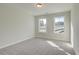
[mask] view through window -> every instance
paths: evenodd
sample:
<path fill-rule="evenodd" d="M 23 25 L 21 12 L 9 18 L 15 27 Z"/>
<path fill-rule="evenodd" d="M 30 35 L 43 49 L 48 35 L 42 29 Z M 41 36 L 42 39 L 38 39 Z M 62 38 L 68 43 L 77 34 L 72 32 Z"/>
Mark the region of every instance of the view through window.
<path fill-rule="evenodd" d="M 56 16 L 54 19 L 54 33 L 64 33 L 64 16 Z"/>
<path fill-rule="evenodd" d="M 39 32 L 46 32 L 46 19 L 44 17 L 43 19 L 39 19 Z"/>

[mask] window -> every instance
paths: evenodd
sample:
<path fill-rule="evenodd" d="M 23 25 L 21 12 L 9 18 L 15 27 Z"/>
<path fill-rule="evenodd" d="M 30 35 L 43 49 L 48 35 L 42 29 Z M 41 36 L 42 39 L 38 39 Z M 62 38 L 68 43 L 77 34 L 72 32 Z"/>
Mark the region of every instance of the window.
<path fill-rule="evenodd" d="M 43 19 L 39 19 L 39 32 L 46 32 L 46 19 L 44 17 Z"/>
<path fill-rule="evenodd" d="M 64 33 L 64 16 L 56 16 L 54 19 L 54 33 Z"/>

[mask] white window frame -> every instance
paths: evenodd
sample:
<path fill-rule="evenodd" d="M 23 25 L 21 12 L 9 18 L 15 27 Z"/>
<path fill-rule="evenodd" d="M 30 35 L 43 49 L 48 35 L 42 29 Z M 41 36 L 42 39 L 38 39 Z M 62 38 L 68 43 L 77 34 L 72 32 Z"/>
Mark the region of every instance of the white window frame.
<path fill-rule="evenodd" d="M 38 31 L 42 33 L 48 32 L 47 31 L 47 19 L 46 18 L 40 18 L 38 22 L 39 26 L 38 27 Z M 40 24 L 40 20 L 43 19 L 41 20 L 45 19 L 46 21 L 45 30 L 41 30 Z"/>
<path fill-rule="evenodd" d="M 62 34 L 62 33 L 56 32 L 55 29 L 55 18 L 58 17 L 64 17 L 64 21 L 65 21 L 65 20 L 65 16 L 63 15 L 57 15 L 59 16 L 55 16 L 54 19 L 54 26 L 53 30 L 54 28 L 53 32 L 56 34 Z M 65 29 L 65 23 L 65 22 L 64 22 L 64 29 Z M 65 31 L 65 30 L 64 30 L 63 34 Z"/>

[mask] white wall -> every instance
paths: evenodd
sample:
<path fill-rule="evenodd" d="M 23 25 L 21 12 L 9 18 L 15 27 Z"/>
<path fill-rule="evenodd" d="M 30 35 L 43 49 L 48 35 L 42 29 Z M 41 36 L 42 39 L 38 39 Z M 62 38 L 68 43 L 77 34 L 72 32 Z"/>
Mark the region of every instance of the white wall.
<path fill-rule="evenodd" d="M 25 39 L 25 40 L 33 37 L 34 35 L 34 20 L 33 16 L 28 13 L 28 11 L 21 8 L 16 7 L 9 5 L 0 4 L 0 48 L 11 44 L 14 43 L 21 41 Z"/>
<path fill-rule="evenodd" d="M 74 4 L 73 7 L 71 15 L 71 18 L 72 22 L 71 20 L 72 28 L 72 33 L 71 31 L 72 37 L 72 44 L 77 54 L 79 54 L 79 4 Z"/>
<path fill-rule="evenodd" d="M 68 12 L 63 12 L 52 14 L 43 15 L 35 16 L 35 21 L 36 25 L 35 23 L 35 29 L 36 37 L 45 38 L 51 39 L 55 39 L 64 41 L 68 41 L 69 43 L 70 39 L 70 11 Z M 58 16 L 58 15 L 62 16 L 61 15 L 63 16 L 64 14 L 65 18 L 65 34 L 55 34 L 53 30 L 54 29 L 53 25 L 54 27 L 54 16 Z M 40 33 L 38 30 L 38 20 L 41 18 L 46 18 L 47 20 L 47 32 L 45 33 Z"/>

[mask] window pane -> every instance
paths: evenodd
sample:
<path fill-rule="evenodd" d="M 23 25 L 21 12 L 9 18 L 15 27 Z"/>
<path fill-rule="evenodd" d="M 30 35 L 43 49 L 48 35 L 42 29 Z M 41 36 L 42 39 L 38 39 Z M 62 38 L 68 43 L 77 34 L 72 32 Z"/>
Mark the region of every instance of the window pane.
<path fill-rule="evenodd" d="M 39 19 L 39 32 L 46 32 L 46 19 Z"/>
<path fill-rule="evenodd" d="M 64 33 L 64 16 L 57 16 L 59 17 L 55 17 L 54 22 L 54 33 Z"/>

